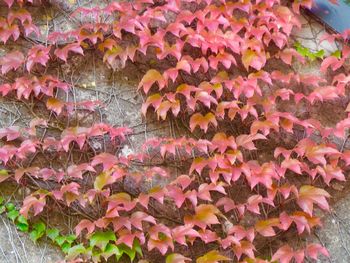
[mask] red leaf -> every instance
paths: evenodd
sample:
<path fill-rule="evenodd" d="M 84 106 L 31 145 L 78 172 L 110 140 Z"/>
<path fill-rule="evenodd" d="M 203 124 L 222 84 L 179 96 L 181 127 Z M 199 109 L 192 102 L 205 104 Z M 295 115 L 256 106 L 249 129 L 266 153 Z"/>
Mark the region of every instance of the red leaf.
<path fill-rule="evenodd" d="M 0 40 L 6 44 L 6 43 L 11 36 L 12 36 L 14 41 L 16 41 L 18 38 L 20 34 L 19 28 L 17 24 L 12 24 L 12 26 L 10 22 L 9 24 L 7 20 L 1 17 L 0 18 L 0 29 L 1 27 L 0 34 Z"/>
<path fill-rule="evenodd" d="M 301 162 L 296 159 L 289 158 L 291 159 L 286 159 L 281 163 L 281 167 L 285 169 L 288 169 L 298 174 L 301 174 L 301 167 L 300 169 Z"/>
<path fill-rule="evenodd" d="M 15 0 L 5 0 L 3 1 L 7 4 L 9 8 L 13 5 L 14 1 Z"/>
<path fill-rule="evenodd" d="M 101 153 L 93 158 L 93 160 L 91 164 L 93 166 L 97 166 L 95 165 L 102 164 L 103 166 L 103 170 L 105 171 L 111 169 L 115 164 L 119 163 L 119 161 L 117 157 L 108 153 Z"/>
<path fill-rule="evenodd" d="M 83 49 L 82 48 L 79 44 L 75 43 L 72 43 L 67 45 L 61 49 L 56 49 L 54 53 L 56 56 L 66 62 L 67 62 L 68 54 L 70 52 L 76 53 L 79 54 L 84 55 Z"/>
<path fill-rule="evenodd" d="M 173 241 L 171 237 L 171 233 L 170 229 L 162 224 L 157 224 L 159 225 L 152 226 L 149 230 L 150 237 L 148 243 L 148 250 L 150 251 L 155 248 L 156 248 L 160 251 L 162 255 L 165 255 L 169 247 L 170 248 L 174 251 L 174 246 Z"/>
<path fill-rule="evenodd" d="M 252 67 L 257 70 L 261 70 L 261 68 L 265 65 L 266 61 L 266 58 L 264 54 L 260 52 L 259 56 L 254 50 L 248 49 L 242 53 L 242 62 L 244 66 L 248 71 L 249 67 Z"/>
<path fill-rule="evenodd" d="M 31 195 L 27 197 L 23 200 L 23 204 L 21 210 L 20 208 L 20 212 L 24 217 L 28 218 L 28 214 L 30 209 L 33 208 L 34 212 L 34 216 L 35 216 L 42 212 L 46 204 L 46 200 L 45 195 L 41 194 L 40 194 L 38 198 L 33 195 Z"/>
<path fill-rule="evenodd" d="M 5 74 L 11 70 L 17 70 L 24 62 L 24 56 L 21 52 L 17 51 L 12 51 L 14 52 L 9 53 L 2 57 L 0 59 L 1 72 L 3 75 Z"/>
<path fill-rule="evenodd" d="M 82 230 L 86 229 L 88 234 L 91 234 L 95 229 L 95 224 L 89 220 L 85 219 L 84 219 L 80 221 L 78 225 L 76 225 L 75 230 L 76 235 L 79 236 L 82 231 Z"/>
<path fill-rule="evenodd" d="M 249 135 L 244 134 L 240 135 L 236 138 L 236 142 L 238 147 L 240 146 L 249 150 L 253 150 L 256 149 L 256 148 L 253 142 L 255 140 L 261 139 L 265 139 L 267 138 L 263 135 L 258 133 L 253 135 L 249 134 Z"/>
<path fill-rule="evenodd" d="M 329 257 L 329 253 L 328 253 L 327 249 L 319 244 L 310 244 L 306 247 L 305 251 L 306 255 L 311 258 L 315 260 L 317 260 L 318 256 L 319 253 L 325 255 L 323 256 Z"/>
<path fill-rule="evenodd" d="M 311 216 L 312 216 L 313 210 L 313 205 L 314 203 L 318 205 L 321 208 L 325 210 L 329 210 L 329 206 L 327 200 L 325 199 L 330 197 L 330 195 L 325 190 L 309 185 L 303 185 L 299 190 L 299 195 L 297 199 L 298 204 L 303 210 L 304 211 Z"/>
<path fill-rule="evenodd" d="M 190 224 L 182 226 L 178 226 L 172 229 L 172 236 L 174 240 L 175 241 L 182 245 L 188 246 L 187 245 L 186 240 L 186 236 L 187 237 L 191 239 L 195 239 L 196 237 L 200 237 L 200 234 L 194 229 L 193 228 L 194 226 Z"/>
<path fill-rule="evenodd" d="M 214 224 L 218 224 L 220 223 L 217 218 L 216 214 L 219 214 L 220 212 L 215 206 L 211 205 L 201 204 L 195 208 L 195 215 L 193 216 L 185 216 L 184 220 L 186 224 L 191 224 L 196 225 L 201 228 L 204 229 L 209 225 Z"/>
<path fill-rule="evenodd" d="M 1 138 L 6 137 L 7 141 L 11 141 L 15 140 L 21 136 L 20 129 L 20 128 L 16 126 L 13 126 L 9 127 L 0 129 L 0 139 L 3 139 Z"/>
<path fill-rule="evenodd" d="M 30 71 L 34 65 L 34 64 L 38 63 L 44 66 L 46 66 L 46 64 L 50 58 L 49 55 L 50 50 L 51 48 L 50 46 L 46 47 L 42 45 L 36 45 L 29 50 L 28 55 L 26 66 L 27 70 Z"/>
<path fill-rule="evenodd" d="M 284 246 L 279 248 L 274 255 L 273 254 L 272 261 L 280 260 L 279 261 L 279 262 L 284 263 L 289 263 L 294 258 L 296 262 L 296 263 L 300 263 L 304 261 L 304 253 L 303 251 L 299 252 L 300 251 L 295 251 L 288 245 L 284 245 Z"/>
<path fill-rule="evenodd" d="M 227 137 L 225 133 L 216 133 L 212 140 L 212 147 L 210 147 L 214 150 L 219 149 L 217 150 L 221 153 L 223 153 L 227 150 L 226 149 L 230 147 L 231 149 L 235 150 L 237 147 L 234 137 L 230 136 L 231 137 Z"/>
<path fill-rule="evenodd" d="M 139 211 L 137 211 L 132 214 L 130 218 L 130 221 L 133 226 L 141 231 L 143 231 L 142 222 L 143 221 L 150 223 L 154 225 L 156 225 L 157 224 L 154 217 L 143 212 Z"/>

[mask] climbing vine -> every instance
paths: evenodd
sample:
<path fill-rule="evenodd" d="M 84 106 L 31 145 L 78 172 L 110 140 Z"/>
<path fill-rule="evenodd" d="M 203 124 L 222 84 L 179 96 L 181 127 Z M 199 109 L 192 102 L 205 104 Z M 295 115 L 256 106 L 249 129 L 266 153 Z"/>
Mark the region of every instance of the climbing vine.
<path fill-rule="evenodd" d="M 90 260 L 97 262 L 105 260 L 127 258 L 144 262 L 165 259 L 167 263 L 182 262 L 217 262 L 221 261 L 244 262 L 303 262 L 305 258 L 316 259 L 320 253 L 328 257 L 328 251 L 320 244 L 309 243 L 306 237 L 322 222 L 315 214 L 315 209 L 329 210 L 327 187 L 335 181 L 346 181 L 344 173 L 350 163 L 350 151 L 345 148 L 350 120 L 347 115 L 349 105 L 334 127 L 328 127 L 319 120 L 299 113 L 298 109 L 312 110 L 315 106 L 342 98 L 348 99 L 347 87 L 350 80 L 346 67 L 350 54 L 350 49 L 346 44 L 350 31 L 339 34 L 325 35 L 321 41 L 343 43 L 341 50 L 329 55 L 322 51 L 314 52 L 291 40 L 291 32 L 301 27 L 299 19 L 301 8 L 311 6 L 310 0 L 287 2 L 275 0 L 262 1 L 160 0 L 115 1 L 91 8 L 76 8 L 71 17 L 81 20 L 80 26 L 65 32 L 49 32 L 43 41 L 27 41 L 41 35 L 30 10 L 48 5 L 44 2 L 36 6 L 30 1 L 5 0 L 0 9 L 7 8 L 0 18 L 0 42 L 6 46 L 25 41 L 25 48 L 8 52 L 0 57 L 1 80 L 0 89 L 2 99 L 25 105 L 32 119 L 26 127 L 12 126 L 0 128 L 0 159 L 4 167 L 0 172 L 0 183 L 5 184 L 12 182 L 32 190 L 24 199 L 19 210 L 11 203 L 4 205 L 0 201 L 0 210 L 35 241 L 47 236 L 67 254 L 67 261 Z M 72 101 L 67 99 L 73 84 L 64 81 L 50 69 L 74 62 L 74 57 L 83 56 L 92 51 L 112 70 L 123 70 L 129 63 L 148 65 L 137 87 L 146 97 L 140 112 L 147 118 L 155 117 L 160 121 L 172 118 L 187 133 L 177 138 L 157 138 L 146 141 L 140 152 L 127 155 L 120 154 L 120 149 L 133 132 L 128 127 L 116 127 L 102 121 L 91 121 L 88 117 L 103 105 L 98 101 Z M 39 220 L 41 213 L 56 206 L 80 212 L 81 220 L 75 227 L 75 234 L 63 234 Z M 315 60 L 320 63 L 320 75 L 302 74 L 294 71 L 294 63 L 306 65 Z M 125 179 L 132 180 L 138 191 L 130 192 L 122 186 Z M 153 187 L 140 187 L 160 177 L 161 184 Z M 95 147 L 95 140 L 107 142 L 109 147 Z M 294 243 L 284 241 L 299 236 Z"/>

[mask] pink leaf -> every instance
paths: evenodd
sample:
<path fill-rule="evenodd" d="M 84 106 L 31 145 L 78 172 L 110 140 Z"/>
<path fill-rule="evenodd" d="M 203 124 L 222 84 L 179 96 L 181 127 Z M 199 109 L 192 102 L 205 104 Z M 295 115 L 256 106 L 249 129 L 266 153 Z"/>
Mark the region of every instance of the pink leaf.
<path fill-rule="evenodd" d="M 0 58 L 1 73 L 4 75 L 5 74 L 11 70 L 17 70 L 24 62 L 24 56 L 21 52 L 17 51 L 14 51 Z"/>

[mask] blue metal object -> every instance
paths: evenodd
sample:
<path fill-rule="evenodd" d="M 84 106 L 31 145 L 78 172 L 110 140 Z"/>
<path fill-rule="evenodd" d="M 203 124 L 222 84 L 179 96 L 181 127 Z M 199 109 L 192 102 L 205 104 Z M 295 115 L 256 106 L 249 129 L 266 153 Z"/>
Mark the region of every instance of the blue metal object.
<path fill-rule="evenodd" d="M 338 0 L 338 3 L 336 4 L 331 3 L 329 0 L 314 0 L 313 5 L 310 12 L 332 29 L 337 32 L 342 33 L 345 29 L 350 29 L 350 0 Z"/>

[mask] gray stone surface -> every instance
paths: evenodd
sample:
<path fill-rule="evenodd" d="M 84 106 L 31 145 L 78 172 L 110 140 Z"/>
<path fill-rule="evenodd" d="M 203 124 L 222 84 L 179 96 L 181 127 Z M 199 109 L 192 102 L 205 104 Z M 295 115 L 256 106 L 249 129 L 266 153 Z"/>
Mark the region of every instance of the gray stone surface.
<path fill-rule="evenodd" d="M 342 199 L 333 207 L 332 211 L 323 218 L 324 227 L 316 232 L 313 241 L 322 243 L 328 250 L 330 254 L 330 258 L 321 258 L 318 262 L 346 263 L 350 262 L 350 199 L 350 195 L 349 195 Z"/>
<path fill-rule="evenodd" d="M 29 236 L 20 232 L 14 227 L 12 223 L 5 218 L 0 216 L 0 262 L 3 263 L 54 263 L 63 260 L 64 258 L 57 248 L 55 248 L 49 245 L 49 242 L 42 242 L 37 244 L 37 245 L 33 243 L 33 241 L 29 239 Z"/>

